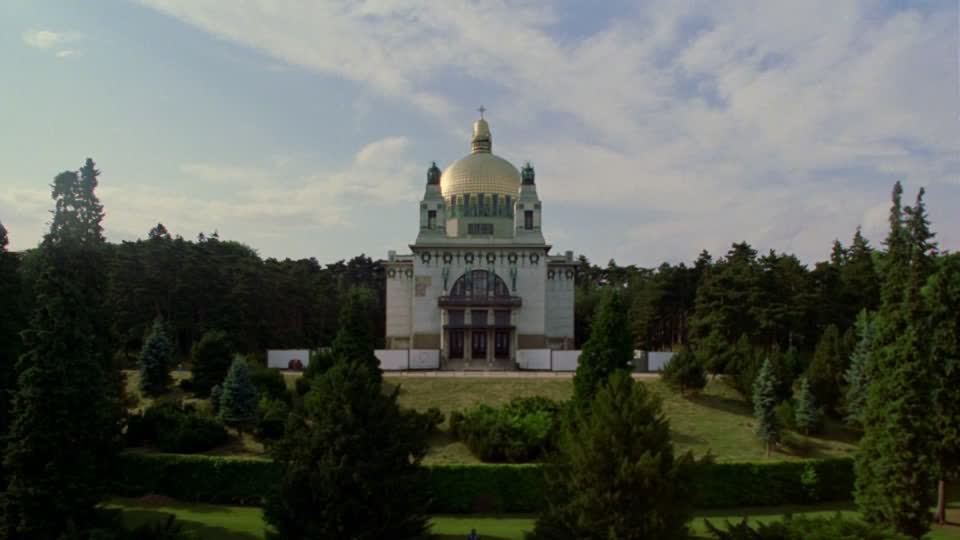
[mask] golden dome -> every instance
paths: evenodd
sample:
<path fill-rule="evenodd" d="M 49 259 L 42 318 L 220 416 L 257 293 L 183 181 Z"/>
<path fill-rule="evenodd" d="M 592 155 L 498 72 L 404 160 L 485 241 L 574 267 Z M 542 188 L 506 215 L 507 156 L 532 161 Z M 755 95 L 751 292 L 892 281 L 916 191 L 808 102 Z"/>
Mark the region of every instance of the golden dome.
<path fill-rule="evenodd" d="M 464 157 L 451 164 L 442 174 L 440 183 L 442 196 L 446 197 L 468 193 L 502 194 L 516 197 L 519 191 L 521 181 L 519 171 L 509 162 L 491 153 L 475 153 Z"/>
<path fill-rule="evenodd" d="M 491 153 L 492 147 L 492 138 L 488 123 L 481 117 L 473 125 L 472 153 L 451 164 L 442 174 L 440 182 L 441 192 L 444 197 L 468 193 L 502 194 L 516 196 L 520 187 L 521 180 L 519 171 L 509 162 Z"/>

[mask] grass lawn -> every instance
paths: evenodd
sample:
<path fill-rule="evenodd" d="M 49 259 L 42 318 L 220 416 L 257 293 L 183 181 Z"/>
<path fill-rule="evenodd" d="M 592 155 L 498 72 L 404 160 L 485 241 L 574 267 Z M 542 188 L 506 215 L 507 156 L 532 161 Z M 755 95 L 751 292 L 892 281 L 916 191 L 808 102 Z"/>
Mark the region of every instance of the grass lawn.
<path fill-rule="evenodd" d="M 711 382 L 701 395 L 694 397 L 681 397 L 659 381 L 642 381 L 663 399 L 664 409 L 670 420 L 674 441 L 679 451 L 691 450 L 699 456 L 710 450 L 721 461 L 767 460 L 765 451 L 754 435 L 752 408 L 736 392 L 720 382 Z M 573 391 L 572 379 L 425 378 L 385 379 L 389 385 L 399 384 L 401 388 L 399 398 L 401 405 L 421 410 L 436 407 L 446 414 L 482 402 L 492 404 L 502 403 L 519 396 L 543 396 L 557 400 L 570 399 Z M 854 453 L 856 435 L 839 425 L 829 424 L 821 435 L 811 438 L 789 432 L 787 443 L 768 459 L 775 460 L 849 456 Z M 462 444 L 441 433 L 434 438 L 426 463 L 474 463 L 478 462 Z"/>
<path fill-rule="evenodd" d="M 107 506 L 122 509 L 126 523 L 131 527 L 164 519 L 169 514 L 174 514 L 187 530 L 197 531 L 201 538 L 212 540 L 258 540 L 264 538 L 264 525 L 260 508 L 181 503 L 167 499 L 116 499 Z M 447 539 L 464 538 L 471 528 L 475 528 L 485 540 L 522 540 L 524 531 L 532 530 L 534 516 L 474 516 L 462 515 L 457 516 L 436 516 L 433 520 L 433 532 L 438 538 Z M 692 525 L 696 534 L 704 535 L 703 517 L 709 519 L 717 525 L 725 520 L 738 521 L 745 516 L 754 521 L 769 521 L 781 519 L 785 513 L 795 514 L 831 516 L 838 512 L 851 516 L 857 515 L 851 504 L 827 504 L 823 505 L 801 507 L 797 506 L 762 508 L 748 508 L 698 513 Z M 960 540 L 960 524 L 935 529 L 927 538 L 931 540 Z M 960 503 L 954 503 L 951 508 L 950 522 L 960 523 Z"/>
<path fill-rule="evenodd" d="M 719 381 L 712 381 L 702 394 L 694 397 L 681 397 L 657 380 L 641 381 L 663 398 L 665 412 L 670 420 L 674 441 L 678 451 L 692 450 L 698 456 L 710 451 L 721 461 L 744 461 L 798 459 L 848 456 L 854 454 L 856 435 L 837 423 L 829 424 L 822 435 L 809 437 L 787 432 L 786 443 L 768 458 L 755 436 L 752 409 L 735 391 Z M 542 396 L 557 400 L 570 399 L 573 391 L 572 379 L 530 378 L 507 379 L 478 377 L 436 378 L 400 378 L 387 375 L 385 385 L 388 389 L 400 385 L 399 401 L 402 406 L 423 410 L 434 406 L 446 414 L 478 403 L 499 404 L 521 396 Z M 464 446 L 443 431 L 432 438 L 430 452 L 425 460 L 427 464 L 480 463 Z M 263 455 L 264 447 L 248 435 L 241 440 L 234 437 L 226 445 L 206 453 L 220 455 Z M 139 372 L 127 371 L 127 388 L 132 395 L 139 396 L 138 388 Z M 291 389 L 299 374 L 285 372 L 285 378 Z M 208 406 L 204 400 L 186 399 L 200 407 Z M 184 397 L 180 388 L 175 388 L 170 398 Z M 175 380 L 188 376 L 189 372 L 175 372 Z M 143 407 L 152 400 L 138 399 L 138 407 Z"/>

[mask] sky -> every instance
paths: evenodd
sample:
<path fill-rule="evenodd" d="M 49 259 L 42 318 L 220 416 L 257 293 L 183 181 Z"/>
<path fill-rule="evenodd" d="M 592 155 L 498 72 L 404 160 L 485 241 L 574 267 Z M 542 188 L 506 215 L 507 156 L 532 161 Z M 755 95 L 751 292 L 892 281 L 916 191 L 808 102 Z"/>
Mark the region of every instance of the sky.
<path fill-rule="evenodd" d="M 116 242 L 141 238 L 158 222 L 187 239 L 202 232 L 245 243 L 267 258 L 315 258 L 324 264 L 363 253 L 381 259 L 391 250 L 405 252 L 416 237 L 427 168 L 434 159 L 442 169 L 468 152 L 471 126 L 483 104 L 493 135 L 493 152 L 519 165 L 528 160 L 536 167 L 545 236 L 556 253 L 571 250 L 596 262 L 649 266 L 693 260 L 703 248 L 719 257 L 735 242 L 746 241 L 759 250 L 795 253 L 808 264 L 827 258 L 835 237 L 847 244 L 858 224 L 875 246 L 883 242 L 892 183 L 901 180 L 909 203 L 922 186 L 941 249 L 960 249 L 960 111 L 957 0 L 807 0 L 803 2 L 735 1 L 432 1 L 208 0 L 74 1 L 12 0 L 0 4 L 0 214 L 15 251 L 35 246 L 46 230 L 52 205 L 48 187 L 57 172 L 78 169 L 89 156 L 98 164 L 107 238 Z"/>

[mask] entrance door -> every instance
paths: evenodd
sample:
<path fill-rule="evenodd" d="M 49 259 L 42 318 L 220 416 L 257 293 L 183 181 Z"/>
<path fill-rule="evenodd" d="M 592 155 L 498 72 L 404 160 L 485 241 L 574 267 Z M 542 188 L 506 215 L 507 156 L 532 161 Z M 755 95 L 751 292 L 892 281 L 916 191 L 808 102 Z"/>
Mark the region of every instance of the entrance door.
<path fill-rule="evenodd" d="M 510 352 L 510 332 L 501 330 L 495 332 L 495 357 L 500 359 L 509 358 Z"/>
<path fill-rule="evenodd" d="M 449 358 L 454 359 L 462 359 L 464 355 L 464 330 L 449 330 Z"/>
<path fill-rule="evenodd" d="M 472 340 L 471 357 L 474 359 L 486 359 L 487 343 L 487 336 L 485 331 L 475 331 L 471 332 Z"/>

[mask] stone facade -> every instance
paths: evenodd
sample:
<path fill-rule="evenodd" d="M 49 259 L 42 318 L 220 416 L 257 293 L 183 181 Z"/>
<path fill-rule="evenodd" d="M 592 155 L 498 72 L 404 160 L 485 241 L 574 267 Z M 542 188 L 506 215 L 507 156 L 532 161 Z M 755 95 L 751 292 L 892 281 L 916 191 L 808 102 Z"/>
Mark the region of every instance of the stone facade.
<path fill-rule="evenodd" d="M 473 153 L 451 165 L 441 174 L 435 164 L 428 170 L 425 194 L 420 204 L 420 231 L 408 254 L 389 253 L 386 267 L 386 348 L 391 349 L 439 349 L 441 366 L 452 368 L 498 366 L 512 369 L 519 349 L 572 349 L 574 345 L 574 296 L 576 264 L 571 251 L 559 256 L 552 255 L 541 231 L 542 204 L 537 195 L 533 168 L 527 164 L 521 171 L 491 153 L 492 143 L 488 125 L 482 118 L 474 125 Z"/>

